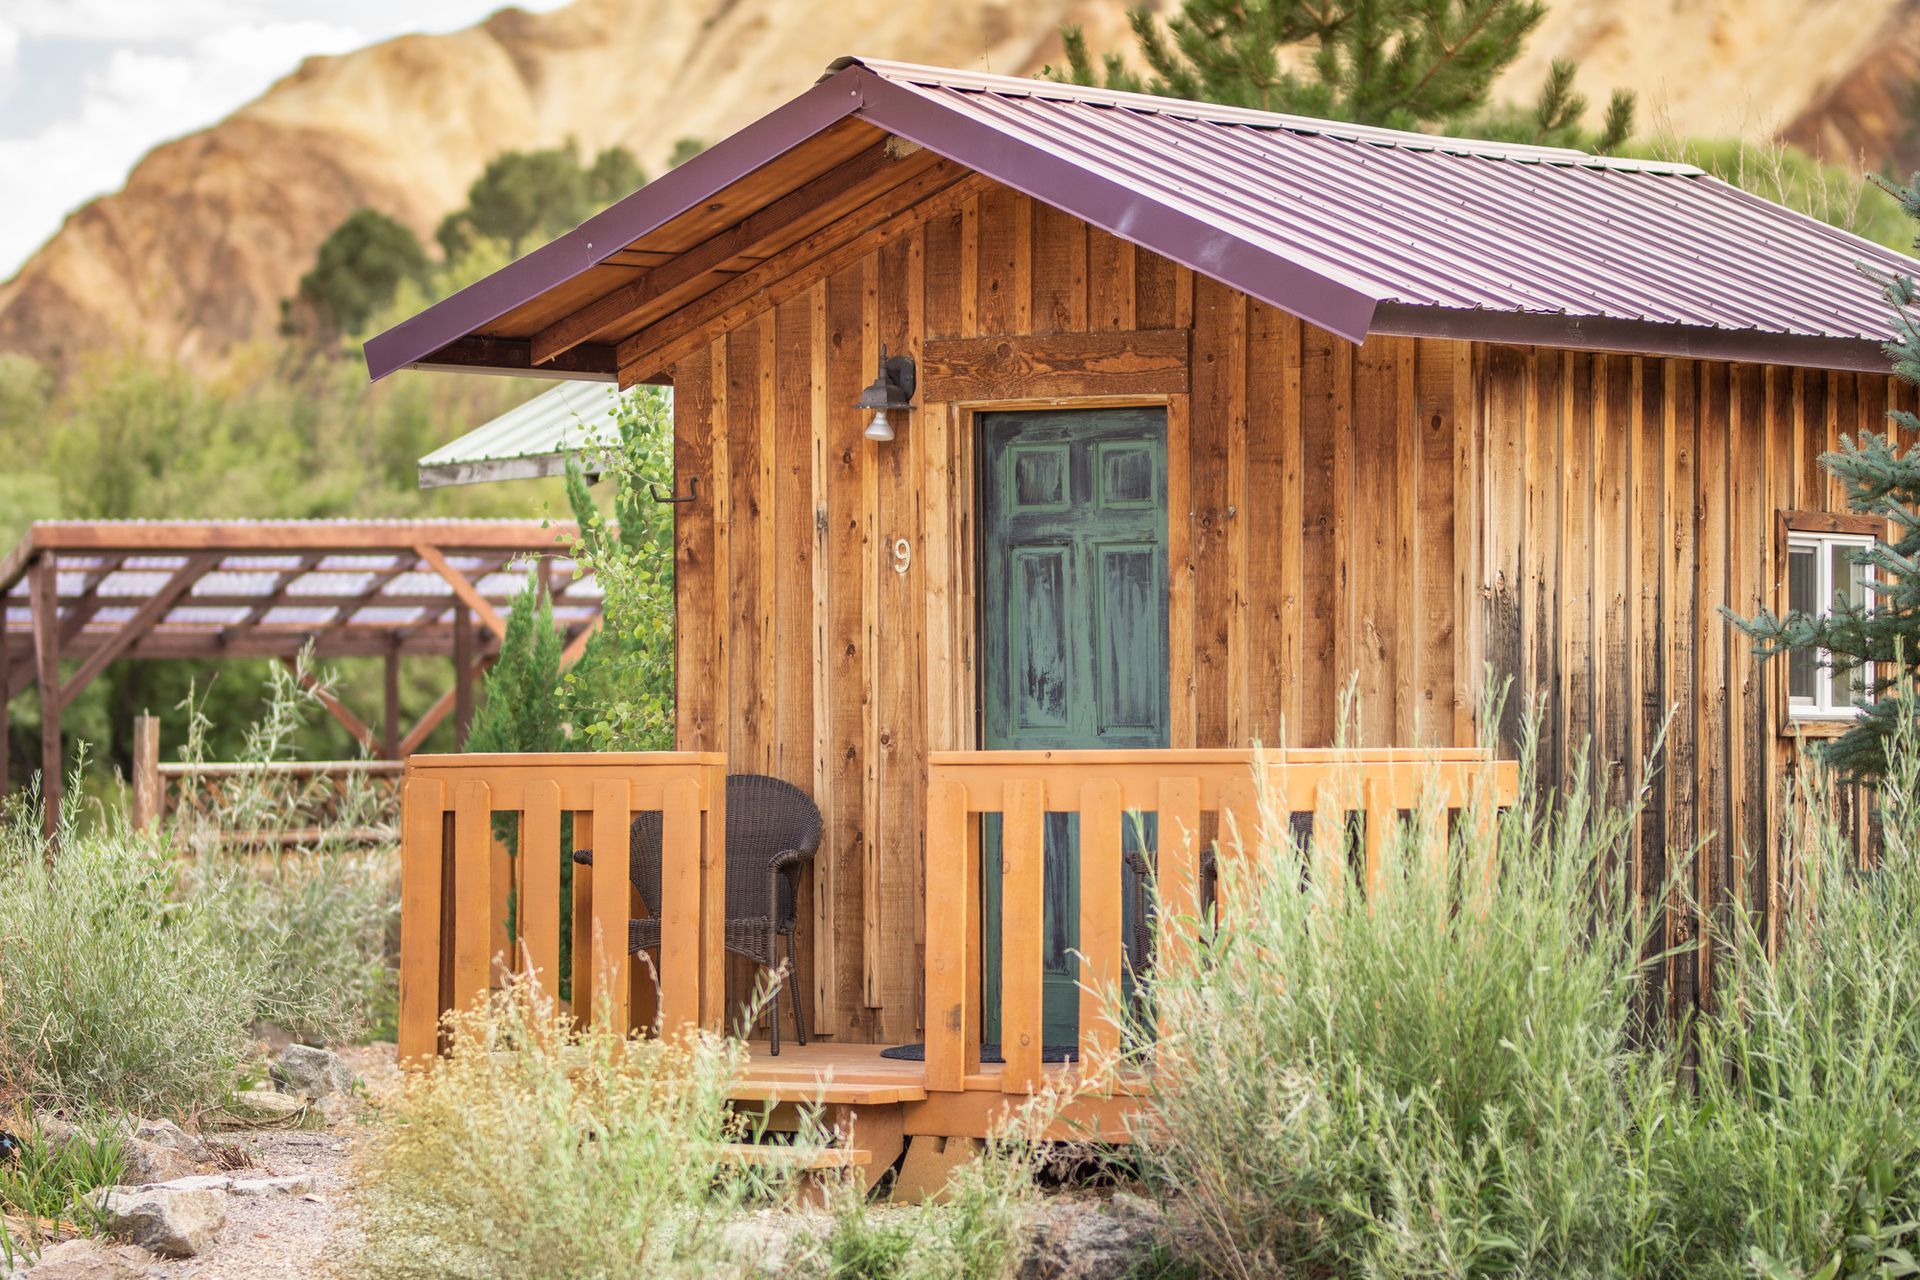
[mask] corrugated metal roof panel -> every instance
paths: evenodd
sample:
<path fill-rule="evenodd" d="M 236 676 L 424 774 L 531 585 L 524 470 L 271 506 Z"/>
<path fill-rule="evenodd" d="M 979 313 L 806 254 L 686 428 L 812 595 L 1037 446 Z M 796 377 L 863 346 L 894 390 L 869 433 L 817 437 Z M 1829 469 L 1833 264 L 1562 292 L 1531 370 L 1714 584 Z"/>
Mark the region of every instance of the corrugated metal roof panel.
<path fill-rule="evenodd" d="M 562 382 L 418 460 L 420 488 L 563 474 L 566 458 L 577 453 L 618 442 L 615 411 L 620 395 L 617 389 L 598 382 Z"/>
<path fill-rule="evenodd" d="M 1588 155 L 1574 150 L 1446 138 L 1206 104 L 870 59 L 842 58 L 812 90 L 704 154 L 702 160 L 623 200 L 580 228 L 367 343 L 373 377 L 413 364 L 429 365 L 446 344 L 480 333 L 511 347 L 530 335 L 491 328 L 517 307 L 559 288 L 630 244 L 639 244 L 701 198 L 711 198 L 849 115 L 1356 342 L 1376 332 L 1884 371 L 1892 321 L 1878 286 L 1860 270 L 1920 275 L 1920 262 L 1725 184 L 1690 165 Z M 485 461 L 506 450 L 476 449 L 470 438 L 449 447 L 513 474 L 544 474 L 523 464 Z M 645 376 L 650 352 L 622 350 L 622 378 Z M 530 351 L 497 367 L 529 372 Z M 786 193 L 775 183 L 761 193 L 770 201 Z M 540 373 L 586 376 L 550 365 Z"/>
<path fill-rule="evenodd" d="M 1233 238 L 1273 252 L 1385 303 L 1455 311 L 1495 311 L 1595 317 L 1715 329 L 1882 341 L 1892 336 L 1888 307 L 1858 266 L 1913 273 L 1915 261 L 1811 218 L 1744 193 L 1692 166 L 1593 157 L 1576 151 L 1467 142 L 1038 82 L 862 59 L 859 65 L 936 108 L 1043 151 L 1052 161 L 1180 208 Z"/>

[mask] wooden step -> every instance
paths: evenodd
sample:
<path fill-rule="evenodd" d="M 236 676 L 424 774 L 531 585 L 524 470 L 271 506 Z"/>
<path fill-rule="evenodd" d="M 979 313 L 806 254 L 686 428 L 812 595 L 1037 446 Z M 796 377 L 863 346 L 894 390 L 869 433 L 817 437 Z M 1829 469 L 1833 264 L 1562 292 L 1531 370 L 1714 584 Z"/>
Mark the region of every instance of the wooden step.
<path fill-rule="evenodd" d="M 873 1154 L 865 1150 L 838 1148 L 818 1149 L 766 1143 L 727 1143 L 720 1146 L 720 1155 L 728 1162 L 755 1167 L 795 1167 L 807 1170 L 832 1170 L 864 1167 L 872 1162 Z"/>
<path fill-rule="evenodd" d="M 729 1099 L 734 1102 L 811 1103 L 819 1105 L 892 1106 L 925 1100 L 928 1094 L 923 1086 L 907 1083 L 881 1083 L 812 1079 L 774 1080 L 755 1078 L 735 1082 L 729 1089 Z"/>

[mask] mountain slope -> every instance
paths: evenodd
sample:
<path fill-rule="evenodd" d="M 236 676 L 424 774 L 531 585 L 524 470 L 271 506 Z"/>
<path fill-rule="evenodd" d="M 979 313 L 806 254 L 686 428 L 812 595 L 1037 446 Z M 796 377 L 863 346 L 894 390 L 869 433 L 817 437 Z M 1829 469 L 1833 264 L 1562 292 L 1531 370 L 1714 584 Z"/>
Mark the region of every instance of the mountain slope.
<path fill-rule="evenodd" d="M 120 191 L 84 205 L 0 291 L 0 350 L 22 350 L 69 369 L 84 352 L 127 344 L 210 369 L 233 344 L 268 334 L 322 239 L 353 209 L 372 204 L 428 235 L 490 157 L 504 150 L 577 142 L 584 152 L 623 142 L 655 173 L 677 137 L 719 138 L 807 87 L 834 56 L 851 52 L 1025 74 L 1058 57 L 1060 24 L 1083 22 L 1096 49 L 1130 47 L 1119 0 L 578 0 L 546 15 L 506 9 L 474 27 L 447 35 L 403 37 L 338 57 L 314 58 L 220 124 L 150 152 Z M 1710 136 L 1778 130 L 1837 159 L 1920 160 L 1903 117 L 1920 64 L 1920 0 L 1560 0 L 1501 87 L 1515 100 L 1530 99 L 1557 55 L 1582 62 L 1581 89 L 1598 105 L 1616 84 L 1635 88 L 1642 96 L 1641 135 Z"/>

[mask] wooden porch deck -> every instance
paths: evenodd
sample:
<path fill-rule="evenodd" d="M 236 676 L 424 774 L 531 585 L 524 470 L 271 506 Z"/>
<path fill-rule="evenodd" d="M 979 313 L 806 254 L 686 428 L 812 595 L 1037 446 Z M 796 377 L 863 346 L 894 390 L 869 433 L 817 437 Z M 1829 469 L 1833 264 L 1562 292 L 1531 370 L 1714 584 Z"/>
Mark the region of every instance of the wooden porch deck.
<path fill-rule="evenodd" d="M 1258 856 L 1267 824 L 1313 815 L 1312 875 L 1356 875 L 1362 893 L 1379 881 L 1385 845 L 1406 811 L 1436 814 L 1422 856 L 1445 857 L 1449 823 L 1486 824 L 1518 795 L 1517 766 L 1472 750 L 1389 749 L 1360 751 L 1052 751 L 935 753 L 929 758 L 926 844 L 925 1063 L 882 1058 L 883 1045 L 817 1038 L 804 1047 L 783 1037 L 778 1057 L 756 1042 L 734 1101 L 778 1110 L 819 1103 L 836 1126 L 857 1124 L 880 1169 L 914 1136 L 982 1138 L 1013 1106 L 1080 1068 L 1041 1062 L 1045 814 L 1079 815 L 1078 1059 L 1099 1064 L 1119 1042 L 1120 1017 L 1103 1002 L 1122 974 L 1121 830 L 1128 812 L 1158 813 L 1157 871 L 1165 932 L 1156 953 L 1175 957 L 1201 909 L 1200 833 L 1217 831 L 1223 860 Z M 628 918 L 643 911 L 621 858 L 600 858 L 572 879 L 572 985 L 575 1005 L 636 1034 L 725 1026 L 724 900 L 725 758 L 712 752 L 413 757 L 404 790 L 400 1054 L 414 1061 L 438 1052 L 440 1016 L 499 987 L 513 967 L 545 979 L 559 975 L 561 814 L 571 812 L 576 848 L 598 831 L 625 832 L 636 812 L 662 814 L 663 862 L 659 982 L 624 953 Z M 981 1062 L 983 965 L 981 820 L 1001 818 L 1000 1032 L 1005 1064 Z M 1125 1142 L 1149 1085 L 1144 1081 L 1076 1094 L 1047 1136 Z M 519 856 L 509 859 L 493 828 L 505 816 L 518 822 Z"/>

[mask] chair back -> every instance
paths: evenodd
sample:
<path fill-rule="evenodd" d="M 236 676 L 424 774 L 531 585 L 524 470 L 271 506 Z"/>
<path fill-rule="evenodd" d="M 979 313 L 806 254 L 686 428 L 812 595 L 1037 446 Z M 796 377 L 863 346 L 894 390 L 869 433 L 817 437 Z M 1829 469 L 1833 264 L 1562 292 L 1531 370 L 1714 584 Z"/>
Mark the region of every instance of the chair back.
<path fill-rule="evenodd" d="M 810 796 L 790 782 L 762 774 L 733 774 L 726 778 L 727 915 L 729 919 L 762 917 L 772 913 L 781 924 L 792 920 L 794 908 L 791 882 L 782 876 L 776 903 L 768 903 L 768 877 L 773 859 L 786 851 L 816 852 L 823 828 L 820 812 Z M 639 813 L 631 827 L 630 876 L 650 914 L 659 915 L 664 820 L 658 810 Z"/>

